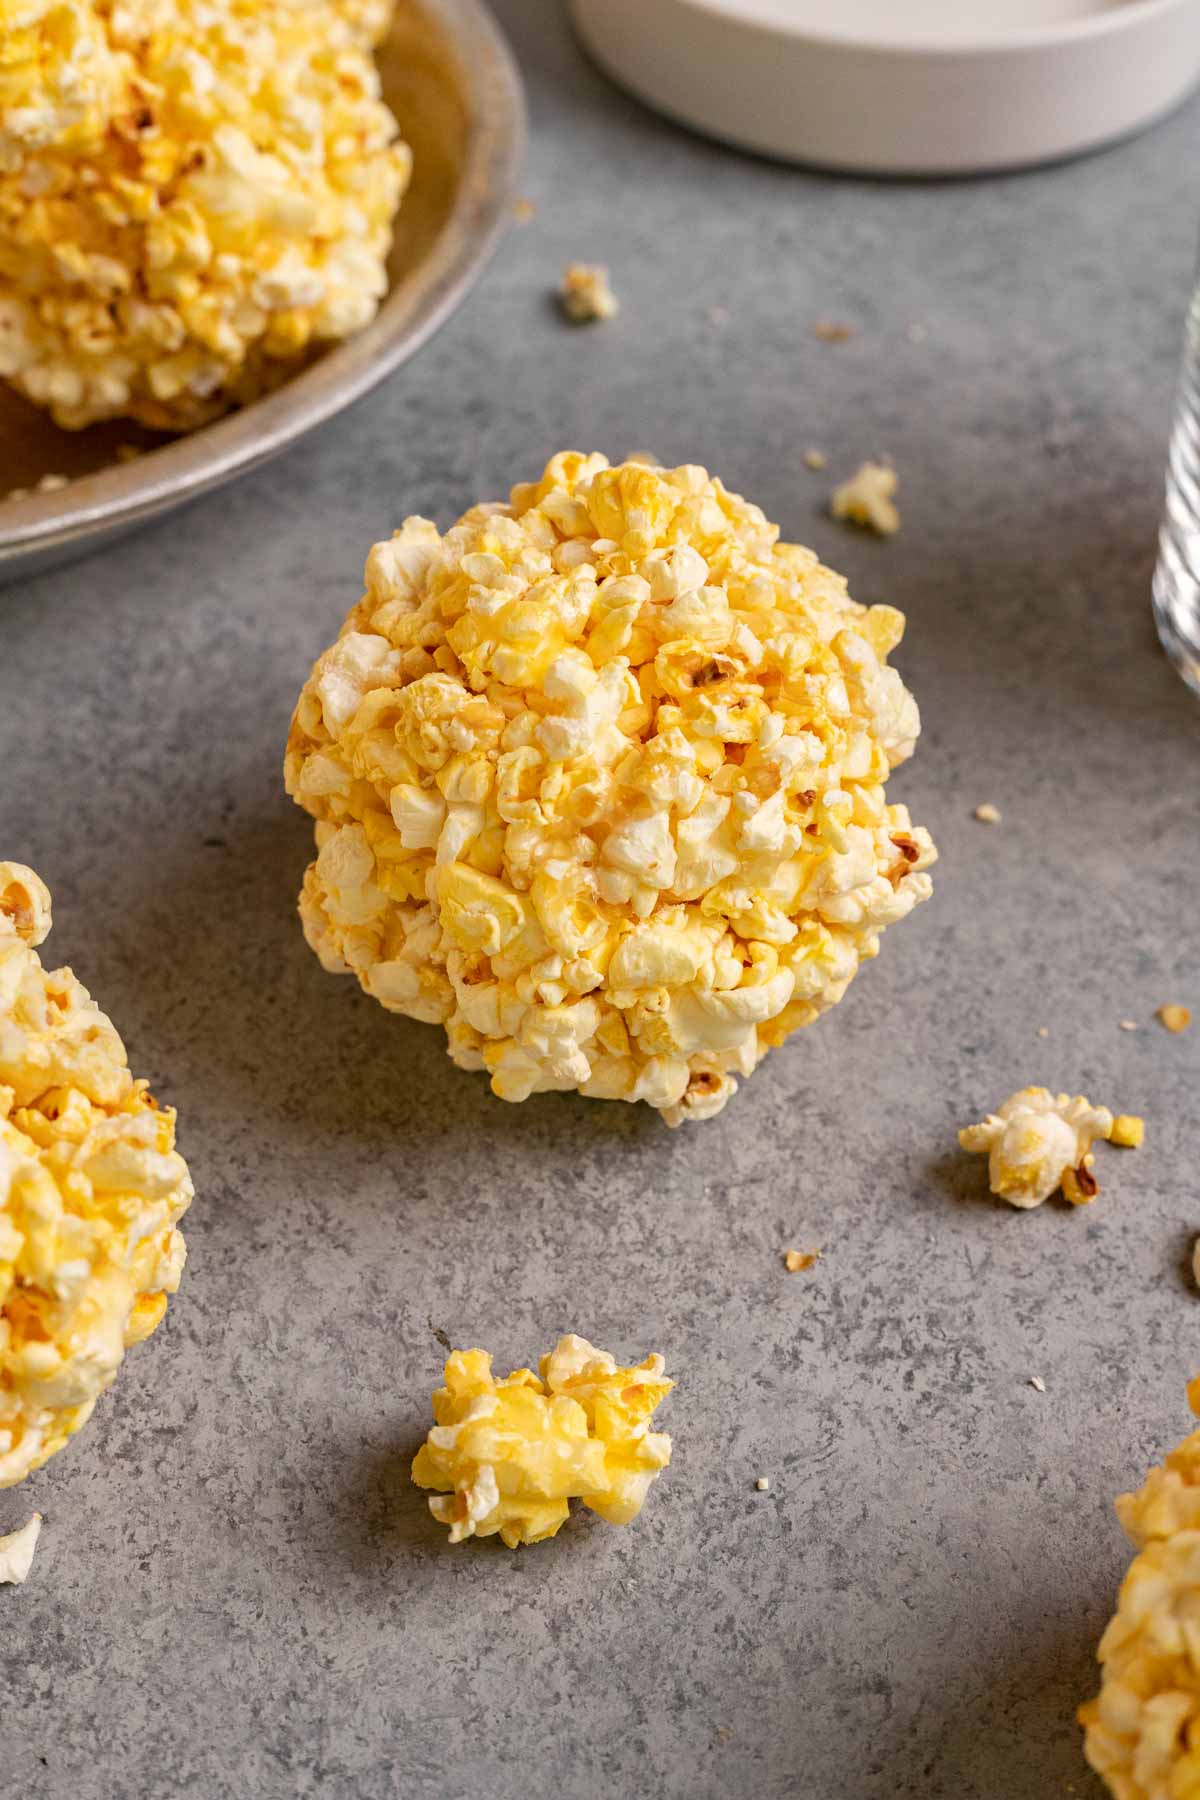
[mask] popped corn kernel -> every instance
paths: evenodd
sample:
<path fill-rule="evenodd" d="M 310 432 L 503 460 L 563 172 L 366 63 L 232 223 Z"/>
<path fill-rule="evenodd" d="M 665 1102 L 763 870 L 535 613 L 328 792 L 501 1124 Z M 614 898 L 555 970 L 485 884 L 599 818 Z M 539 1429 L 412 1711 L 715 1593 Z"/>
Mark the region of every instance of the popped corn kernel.
<path fill-rule="evenodd" d="M 1200 1610 L 1200 1433 L 1197 1429 L 1152 1470 L 1139 1490 L 1119 1496 L 1114 1505 L 1121 1524 L 1137 1550 L 1120 1589 L 1117 1611 L 1099 1642 L 1100 1693 L 1079 1710 L 1086 1759 L 1118 1800 L 1189 1800 L 1200 1792 Z M 1200 1395 L 1194 1381 L 1187 1392 L 1194 1411 Z"/>
<path fill-rule="evenodd" d="M 1145 1137 L 1145 1122 L 1141 1117 L 1134 1115 L 1120 1114 L 1115 1117 L 1109 1140 L 1114 1146 L 1133 1148 L 1142 1147 Z"/>
<path fill-rule="evenodd" d="M 1082 1096 L 1054 1095 L 1044 1088 L 1031 1086 L 1015 1094 L 986 1119 L 957 1133 L 962 1149 L 989 1155 L 989 1184 L 992 1192 L 1017 1208 L 1035 1208 L 1060 1188 L 1074 1204 L 1084 1204 L 1099 1190 L 1092 1168 L 1091 1144 L 1097 1139 L 1109 1139 L 1113 1130 L 1113 1116 L 1106 1107 L 1094 1107 Z"/>
<path fill-rule="evenodd" d="M 385 290 L 392 221 L 408 178 L 410 156 L 385 105 L 368 42 L 385 28 L 391 4 L 373 0 L 0 0 L 0 374 L 68 429 L 123 415 L 159 429 L 189 429 L 270 388 L 321 344 L 348 336 L 370 320 Z"/>
<path fill-rule="evenodd" d="M 113 1381 L 126 1348 L 151 1334 L 178 1286 L 186 1252 L 177 1224 L 194 1193 L 186 1164 L 174 1148 L 175 1114 L 156 1105 L 144 1082 L 132 1078 L 121 1039 L 70 969 L 45 970 L 35 950 L 51 928 L 50 895 L 37 876 L 22 865 L 0 862 L 0 1487 L 12 1485 L 47 1461 L 89 1417 L 99 1396 Z"/>
<path fill-rule="evenodd" d="M 23 1584 L 30 1573 L 43 1521 L 41 1513 L 34 1513 L 25 1525 L 15 1532 L 0 1537 L 0 1584 Z"/>
<path fill-rule="evenodd" d="M 850 479 L 835 489 L 830 502 L 832 517 L 842 519 L 884 536 L 892 535 L 899 530 L 901 521 L 894 499 L 898 483 L 896 471 L 889 466 L 868 461 L 863 463 Z"/>
<path fill-rule="evenodd" d="M 700 467 L 662 468 L 564 452 L 504 504 L 477 505 L 444 535 L 418 517 L 369 552 L 365 594 L 314 667 L 293 717 L 284 769 L 289 793 L 316 818 L 317 856 L 305 878 L 299 909 L 307 938 L 327 970 L 349 972 L 387 1008 L 445 1026 L 454 1062 L 490 1074 L 493 1092 L 513 1102 L 552 1088 L 651 1104 L 672 1124 L 712 1117 L 768 1051 L 837 1002 L 886 929 L 930 894 L 934 844 L 884 792 L 888 773 L 912 753 L 920 728 L 916 704 L 886 660 L 905 623 L 895 609 L 854 604 L 840 579 Z"/>
<path fill-rule="evenodd" d="M 648 1429 L 650 1417 L 675 1384 L 664 1378 L 662 1356 L 652 1355 L 634 1367 L 618 1367 L 611 1355 L 570 1333 L 540 1362 L 538 1376 L 525 1367 L 497 1382 L 491 1374 L 491 1356 L 481 1350 L 453 1351 L 445 1365 L 445 1385 L 432 1395 L 436 1423 L 414 1461 L 411 1475 L 417 1485 L 438 1490 L 428 1501 L 434 1518 L 450 1527 L 450 1542 L 498 1533 L 509 1548 L 553 1537 L 567 1518 L 573 1496 L 611 1523 L 626 1524 L 638 1515 L 651 1484 L 670 1460 L 671 1438 Z"/>
<path fill-rule="evenodd" d="M 607 267 L 574 262 L 564 268 L 559 294 L 560 303 L 565 316 L 575 323 L 583 323 L 609 320 L 619 312 L 619 304 L 611 287 Z"/>
<path fill-rule="evenodd" d="M 1177 1004 L 1164 1004 L 1158 1008 L 1156 1015 L 1166 1030 L 1174 1034 L 1180 1034 L 1190 1027 L 1192 1019 L 1190 1009 L 1185 1006 Z"/>

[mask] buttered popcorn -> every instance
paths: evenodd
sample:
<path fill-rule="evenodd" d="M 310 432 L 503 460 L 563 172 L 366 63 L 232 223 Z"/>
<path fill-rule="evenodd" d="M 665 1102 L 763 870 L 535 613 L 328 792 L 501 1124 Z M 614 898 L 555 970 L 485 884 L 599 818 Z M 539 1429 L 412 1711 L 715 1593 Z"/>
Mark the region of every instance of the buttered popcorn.
<path fill-rule="evenodd" d="M 476 505 L 445 536 L 417 517 L 369 553 L 365 594 L 310 675 L 293 719 L 286 760 L 287 789 L 316 819 L 317 858 L 306 874 L 300 906 L 306 936 L 329 971 L 350 971 L 384 1007 L 444 1026 L 458 1066 L 489 1071 L 493 1092 L 511 1102 L 550 1088 L 652 1104 L 671 1123 L 712 1117 L 770 1048 L 840 999 L 861 962 L 877 954 L 880 932 L 929 895 L 933 842 L 883 790 L 888 771 L 912 753 L 920 726 L 916 704 L 886 660 L 904 625 L 895 609 L 859 606 L 809 549 L 781 543 L 763 514 L 693 465 L 669 470 L 565 452 L 505 504 Z"/>
<path fill-rule="evenodd" d="M 174 1112 L 157 1106 L 144 1083 L 131 1077 L 121 1039 L 70 969 L 44 970 L 35 950 L 50 929 L 50 896 L 38 876 L 20 864 L 0 863 L 0 1487 L 12 1485 L 46 1462 L 88 1420 L 98 1397 L 114 1378 L 126 1348 L 150 1335 L 179 1284 L 186 1249 L 177 1225 L 194 1192 L 186 1164 L 174 1148 Z"/>
<path fill-rule="evenodd" d="M 1100 1695 L 1080 1709 L 1087 1760 L 1119 1800 L 1200 1800 L 1200 1430 L 1192 1432 L 1148 1477 L 1139 1491 L 1118 1497 L 1115 1511 L 1138 1551 L 1121 1586 L 1117 1612 L 1101 1639 L 1098 1654 L 1102 1670 Z M 1192 1410 L 1200 1411 L 1200 1380 L 1188 1387 Z"/>
<path fill-rule="evenodd" d="M 450 1527 L 450 1542 L 498 1533 L 509 1548 L 553 1537 L 567 1519 L 572 1496 L 612 1524 L 626 1524 L 638 1515 L 652 1482 L 670 1460 L 671 1438 L 648 1429 L 650 1417 L 675 1384 L 665 1378 L 662 1356 L 652 1355 L 634 1367 L 618 1367 L 612 1356 L 570 1333 L 539 1364 L 540 1376 L 521 1368 L 497 1383 L 491 1373 L 491 1356 L 480 1350 L 454 1351 L 445 1364 L 444 1386 L 432 1395 L 436 1423 L 414 1461 L 412 1475 L 417 1485 L 438 1490 L 428 1501 L 434 1518 Z"/>
<path fill-rule="evenodd" d="M 375 0 L 0 0 L 0 373 L 67 428 L 125 415 L 157 429 L 188 429 L 276 384 L 310 349 L 352 333 L 370 321 L 385 290 L 392 221 L 408 178 L 410 156 L 382 99 L 367 39 L 383 30 L 389 8 Z"/>
<path fill-rule="evenodd" d="M 1073 1204 L 1085 1204 L 1100 1190 L 1093 1171 L 1092 1143 L 1113 1135 L 1114 1119 L 1108 1108 L 1094 1107 L 1084 1096 L 1055 1095 L 1036 1085 L 1015 1093 L 981 1123 L 961 1129 L 957 1137 L 962 1149 L 988 1155 L 990 1191 L 1019 1209 L 1030 1209 L 1040 1204 L 1060 1188 Z"/>

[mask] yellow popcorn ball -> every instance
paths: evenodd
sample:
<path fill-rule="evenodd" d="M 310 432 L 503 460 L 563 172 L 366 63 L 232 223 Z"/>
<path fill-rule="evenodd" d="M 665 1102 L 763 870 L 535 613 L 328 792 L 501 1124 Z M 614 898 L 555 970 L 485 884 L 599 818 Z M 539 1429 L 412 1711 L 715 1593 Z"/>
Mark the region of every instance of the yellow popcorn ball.
<path fill-rule="evenodd" d="M 881 931 L 930 895 L 931 838 L 884 795 L 888 772 L 912 753 L 920 727 L 916 704 L 885 660 L 904 630 L 898 611 L 853 603 L 843 581 L 703 470 L 563 453 L 505 503 L 476 505 L 444 535 L 418 517 L 369 552 L 365 594 L 311 672 L 293 718 L 284 769 L 289 792 L 316 818 L 317 856 L 306 875 L 299 909 L 308 940 L 328 970 L 352 973 L 383 1006 L 444 1027 L 457 1065 L 489 1072 L 494 1093 L 513 1102 L 550 1088 L 651 1104 L 672 1124 L 711 1117 L 769 1050 L 841 998 L 861 962 L 877 954 Z"/>
<path fill-rule="evenodd" d="M 371 319 L 385 290 L 392 221 L 408 178 L 410 157 L 383 102 L 367 39 L 383 29 L 389 9 L 378 0 L 0 0 L 0 373 L 68 429 L 123 415 L 161 429 L 189 429 L 272 387 L 321 344 L 351 335 Z"/>
<path fill-rule="evenodd" d="M 1200 1795 L 1200 1430 L 1193 1432 L 1152 1471 L 1139 1491 L 1118 1497 L 1115 1507 L 1121 1524 L 1138 1550 L 1121 1586 L 1117 1611 L 1100 1641 L 1101 1687 L 1098 1696 L 1080 1709 L 1086 1759 L 1118 1800 L 1197 1800 Z M 1200 1383 L 1191 1383 L 1188 1398 L 1195 1412 L 1200 1401 Z"/>
<path fill-rule="evenodd" d="M 174 1147 L 175 1114 L 156 1105 L 144 1082 L 132 1078 L 121 1039 L 70 969 L 44 970 L 35 949 L 51 928 L 50 897 L 39 877 L 22 865 L 0 862 L 0 1487 L 12 1485 L 46 1462 L 89 1418 L 99 1395 L 112 1383 L 127 1347 L 147 1337 L 159 1322 L 182 1273 L 186 1247 L 176 1226 L 194 1194 L 187 1166 Z"/>
<path fill-rule="evenodd" d="M 959 1145 L 967 1151 L 988 1154 L 990 1191 L 1019 1209 L 1036 1207 L 1060 1188 L 1075 1205 L 1089 1202 L 1100 1189 L 1092 1170 L 1091 1143 L 1113 1136 L 1114 1118 L 1106 1107 L 1094 1107 L 1084 1096 L 1054 1095 L 1044 1088 L 1031 1086 L 1009 1097 L 993 1115 L 958 1132 Z"/>
<path fill-rule="evenodd" d="M 670 1460 L 671 1440 L 666 1434 L 648 1430 L 648 1420 L 675 1384 L 664 1378 L 662 1356 L 652 1355 L 634 1367 L 618 1367 L 611 1355 L 570 1333 L 539 1364 L 540 1376 L 522 1368 L 498 1382 L 492 1376 L 490 1355 L 480 1350 L 452 1352 L 444 1367 L 445 1386 L 432 1395 L 436 1423 L 414 1461 L 412 1475 L 416 1485 L 437 1490 L 428 1503 L 434 1518 L 450 1527 L 450 1542 L 498 1533 L 509 1548 L 553 1537 L 567 1519 L 572 1496 L 613 1524 L 628 1524 L 639 1512 L 652 1482 Z"/>

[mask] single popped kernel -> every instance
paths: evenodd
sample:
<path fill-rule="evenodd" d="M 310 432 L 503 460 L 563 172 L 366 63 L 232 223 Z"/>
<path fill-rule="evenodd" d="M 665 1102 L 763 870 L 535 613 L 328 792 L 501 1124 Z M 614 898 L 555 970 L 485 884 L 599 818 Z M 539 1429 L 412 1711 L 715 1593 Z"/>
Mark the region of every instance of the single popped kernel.
<path fill-rule="evenodd" d="M 834 519 L 842 519 L 883 536 L 894 535 L 900 528 L 900 515 L 893 498 L 898 486 L 897 472 L 890 466 L 867 461 L 863 463 L 852 477 L 834 491 L 830 504 Z"/>
<path fill-rule="evenodd" d="M 415 517 L 367 558 L 366 592 L 308 678 L 293 719 L 284 769 L 289 793 L 316 818 L 316 854 L 299 901 L 305 934 L 327 970 L 352 973 L 384 1007 L 445 1027 L 454 1062 L 490 1074 L 493 1092 L 511 1102 L 551 1089 L 652 1104 L 670 1124 L 713 1117 L 768 1051 L 837 1002 L 886 929 L 930 895 L 934 844 L 885 793 L 885 779 L 915 748 L 920 714 L 888 659 L 904 624 L 892 607 L 860 607 L 810 550 L 782 543 L 761 512 L 695 466 L 666 469 L 564 453 L 504 503 L 477 505 L 444 535 Z"/>
<path fill-rule="evenodd" d="M 43 1521 L 41 1513 L 35 1513 L 18 1531 L 0 1537 L 0 1584 L 23 1584 L 30 1573 Z"/>
<path fill-rule="evenodd" d="M 1185 1006 L 1177 1004 L 1166 1004 L 1158 1007 L 1156 1015 L 1164 1027 L 1173 1034 L 1179 1034 L 1187 1030 L 1191 1025 L 1192 1017 L 1190 1010 Z"/>
<path fill-rule="evenodd" d="M 827 462 L 826 454 L 818 448 L 813 447 L 806 450 L 804 454 L 804 461 L 809 468 L 817 471 L 825 469 Z"/>
<path fill-rule="evenodd" d="M 157 1106 L 143 1082 L 132 1078 L 121 1039 L 70 969 L 44 970 L 35 949 L 51 929 L 50 895 L 38 876 L 20 864 L 0 862 L 0 1487 L 12 1485 L 46 1462 L 86 1422 L 130 1346 L 152 1333 L 178 1286 L 186 1249 L 176 1226 L 194 1193 L 186 1164 L 174 1148 L 175 1114 Z"/>
<path fill-rule="evenodd" d="M 564 270 L 559 293 L 560 303 L 565 316 L 576 324 L 609 320 L 619 312 L 619 304 L 610 284 L 607 268 L 601 265 L 569 263 Z"/>
<path fill-rule="evenodd" d="M 989 824 L 1000 823 L 1002 816 L 1000 811 L 993 803 L 983 802 L 974 809 L 974 817 L 977 821 Z"/>
<path fill-rule="evenodd" d="M 761 1476 L 755 1480 L 755 1487 L 757 1491 L 762 1492 L 769 1491 L 771 1485 L 769 1477 Z"/>
<path fill-rule="evenodd" d="M 1115 1504 L 1120 1523 L 1138 1550 L 1120 1588 L 1117 1611 L 1100 1640 L 1101 1685 L 1099 1695 L 1080 1709 L 1086 1759 L 1118 1800 L 1189 1800 L 1200 1792 L 1200 1484 L 1200 1433 L 1197 1429 L 1150 1472 L 1140 1490 L 1119 1496 Z M 1200 1399 L 1200 1382 L 1189 1385 L 1189 1401 L 1194 1412 Z"/>
<path fill-rule="evenodd" d="M 1013 1095 L 982 1123 L 961 1129 L 957 1136 L 962 1149 L 989 1155 L 989 1184 L 993 1194 L 1024 1210 L 1039 1205 L 1060 1187 L 1074 1204 L 1082 1204 L 1094 1197 L 1099 1188 L 1092 1170 L 1091 1145 L 1097 1139 L 1107 1139 L 1113 1131 L 1113 1114 L 1105 1107 L 1093 1107 L 1084 1096 L 1054 1095 L 1041 1087 L 1029 1087 Z"/>
<path fill-rule="evenodd" d="M 428 1502 L 434 1518 L 450 1527 L 450 1542 L 498 1533 L 509 1548 L 554 1537 L 569 1515 L 569 1499 L 576 1497 L 612 1524 L 626 1524 L 638 1515 L 652 1482 L 671 1459 L 671 1438 L 648 1429 L 650 1417 L 675 1384 L 665 1378 L 662 1356 L 652 1355 L 634 1367 L 618 1367 L 611 1355 L 570 1333 L 539 1363 L 539 1376 L 525 1367 L 496 1382 L 491 1373 L 491 1356 L 480 1350 L 452 1352 L 445 1365 L 445 1385 L 432 1395 L 436 1423 L 414 1461 L 411 1477 L 418 1486 L 439 1490 Z"/>
<path fill-rule="evenodd" d="M 785 1267 L 790 1272 L 803 1272 L 814 1266 L 821 1256 L 821 1251 L 802 1252 L 793 1248 L 788 1248 L 784 1254 Z"/>
<path fill-rule="evenodd" d="M 1029 1378 L 1028 1384 L 1039 1393 L 1044 1394 L 1046 1391 L 1046 1385 L 1044 1379 L 1036 1375 Z"/>
<path fill-rule="evenodd" d="M 343 0 L 319 6 L 290 0 L 119 0 L 4 0 L 11 19 L 0 27 L 0 374 L 68 429 L 123 415 L 160 429 L 189 429 L 272 387 L 322 344 L 349 336 L 372 319 L 387 285 L 385 261 L 411 158 L 384 103 L 367 40 L 383 32 L 391 9 L 386 0 Z"/>

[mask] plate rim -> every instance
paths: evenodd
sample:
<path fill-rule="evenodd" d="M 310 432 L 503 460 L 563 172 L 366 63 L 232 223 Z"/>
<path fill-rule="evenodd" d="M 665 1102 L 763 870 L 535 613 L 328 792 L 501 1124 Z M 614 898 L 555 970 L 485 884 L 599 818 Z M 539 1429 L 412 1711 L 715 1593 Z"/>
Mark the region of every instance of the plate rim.
<path fill-rule="evenodd" d="M 267 395 L 199 429 L 157 446 L 146 457 L 111 465 L 53 492 L 1 503 L 13 518 L 0 520 L 0 581 L 35 570 L 187 503 L 260 466 L 357 401 L 421 349 L 474 287 L 513 219 L 513 204 L 526 143 L 526 108 L 520 74 L 506 37 L 482 0 L 412 0 L 453 47 L 471 122 L 455 198 L 443 227 L 410 282 L 387 296 L 372 322 Z M 86 481 L 91 493 L 85 502 L 71 496 Z"/>

